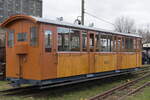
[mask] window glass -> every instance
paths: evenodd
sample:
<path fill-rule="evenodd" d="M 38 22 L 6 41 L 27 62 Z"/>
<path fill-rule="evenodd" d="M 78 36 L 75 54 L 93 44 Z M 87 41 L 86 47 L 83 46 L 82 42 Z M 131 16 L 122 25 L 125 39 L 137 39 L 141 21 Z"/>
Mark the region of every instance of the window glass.
<path fill-rule="evenodd" d="M 75 29 L 71 29 L 70 32 L 70 46 L 69 46 L 71 51 L 80 51 L 80 30 Z"/>
<path fill-rule="evenodd" d="M 135 37 L 133 40 L 134 51 L 135 50 L 138 48 L 136 47 L 137 43 L 136 44 L 137 41 Z"/>
<path fill-rule="evenodd" d="M 113 37 L 110 35 L 108 35 L 107 42 L 107 51 L 110 52 L 112 51 L 113 45 Z"/>
<path fill-rule="evenodd" d="M 14 31 L 10 31 L 9 33 L 8 31 L 8 47 L 13 47 L 14 43 Z"/>
<path fill-rule="evenodd" d="M 101 36 L 98 32 L 96 35 L 96 51 L 100 51 L 101 47 L 101 41 L 100 40 Z"/>
<path fill-rule="evenodd" d="M 47 52 L 51 52 L 52 48 L 52 32 L 49 30 L 45 30 L 45 34 L 44 32 L 45 36 L 45 51 Z"/>
<path fill-rule="evenodd" d="M 72 29 L 68 28 L 58 27 L 57 31 L 58 33 L 58 51 L 80 51 L 80 30 L 76 29 Z"/>
<path fill-rule="evenodd" d="M 18 33 L 17 36 L 17 40 L 18 42 L 22 42 L 27 41 L 27 33 Z"/>
<path fill-rule="evenodd" d="M 122 49 L 122 37 L 117 37 L 117 51 L 121 51 Z"/>
<path fill-rule="evenodd" d="M 89 41 L 90 51 L 94 51 L 94 40 L 95 42 L 94 38 L 94 34 L 92 32 L 90 35 Z"/>
<path fill-rule="evenodd" d="M 122 49 L 124 52 L 125 48 L 125 37 L 123 37 L 122 40 Z"/>
<path fill-rule="evenodd" d="M 69 39 L 70 35 L 70 29 L 68 28 L 59 27 L 57 28 L 58 36 L 58 51 L 69 51 L 69 47 L 70 41 Z"/>
<path fill-rule="evenodd" d="M 127 37 L 125 41 L 126 49 L 127 51 L 130 47 L 130 39 L 128 38 Z"/>
<path fill-rule="evenodd" d="M 126 38 L 125 42 L 126 44 L 126 50 L 129 51 L 133 51 L 133 39 L 131 38 Z"/>
<path fill-rule="evenodd" d="M 116 52 L 117 50 L 117 36 L 113 36 L 113 51 Z"/>
<path fill-rule="evenodd" d="M 130 47 L 131 51 L 133 51 L 134 45 L 133 38 L 130 38 Z"/>
<path fill-rule="evenodd" d="M 113 51 L 113 44 L 114 46 L 113 40 L 113 36 L 112 35 L 108 35 L 102 34 L 100 37 L 100 41 L 99 39 L 100 45 L 100 51 L 105 52 L 109 52 Z"/>
<path fill-rule="evenodd" d="M 137 49 L 140 50 L 141 50 L 142 46 L 140 45 L 142 44 L 141 39 L 138 38 L 137 41 Z"/>
<path fill-rule="evenodd" d="M 38 41 L 38 39 L 37 28 L 35 27 L 31 27 L 30 30 L 30 45 L 32 46 L 36 46 Z"/>
<path fill-rule="evenodd" d="M 87 32 L 83 31 L 82 32 L 82 47 L 83 51 L 87 51 Z"/>
<path fill-rule="evenodd" d="M 108 46 L 107 41 L 107 35 L 101 35 L 100 41 L 101 45 L 101 50 L 102 52 L 106 52 L 107 50 L 107 44 Z"/>

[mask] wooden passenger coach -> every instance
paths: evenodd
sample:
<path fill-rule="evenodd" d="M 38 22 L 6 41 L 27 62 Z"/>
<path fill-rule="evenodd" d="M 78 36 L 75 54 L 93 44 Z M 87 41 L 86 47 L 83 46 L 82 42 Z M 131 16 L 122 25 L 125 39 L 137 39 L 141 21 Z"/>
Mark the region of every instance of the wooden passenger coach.
<path fill-rule="evenodd" d="M 78 78 L 92 77 L 103 74 L 103 75 L 110 74 L 118 73 L 126 71 L 130 71 L 137 68 L 141 66 L 141 37 L 137 35 L 131 34 L 121 33 L 108 31 L 84 26 L 76 25 L 68 23 L 63 22 L 44 19 L 31 16 L 21 15 L 17 15 L 9 18 L 0 25 L 7 30 L 6 51 L 6 77 L 19 84 L 27 83 L 38 84 L 44 84 L 44 82 L 50 83 L 71 80 Z"/>

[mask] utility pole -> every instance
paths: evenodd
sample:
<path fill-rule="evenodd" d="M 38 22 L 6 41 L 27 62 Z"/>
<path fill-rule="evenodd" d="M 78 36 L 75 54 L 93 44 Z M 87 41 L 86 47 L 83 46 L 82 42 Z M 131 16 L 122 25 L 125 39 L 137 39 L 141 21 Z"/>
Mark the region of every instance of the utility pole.
<path fill-rule="evenodd" d="M 82 5 L 81 9 L 82 7 L 81 14 L 81 24 L 84 25 L 84 18 L 85 10 L 84 12 L 85 8 L 84 10 L 85 6 L 84 8 L 85 5 L 85 1 L 83 0 L 82 1 L 81 7 Z"/>

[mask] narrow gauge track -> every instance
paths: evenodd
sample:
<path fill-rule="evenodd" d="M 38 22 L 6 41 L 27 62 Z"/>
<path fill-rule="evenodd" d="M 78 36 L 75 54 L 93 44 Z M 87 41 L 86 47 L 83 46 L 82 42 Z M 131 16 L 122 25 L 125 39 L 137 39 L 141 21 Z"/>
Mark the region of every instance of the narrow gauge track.
<path fill-rule="evenodd" d="M 150 81 L 143 84 L 143 85 L 128 93 L 119 99 L 120 100 L 124 100 L 126 97 L 131 95 L 134 94 L 147 86 L 150 86 Z"/>
<path fill-rule="evenodd" d="M 112 99 L 112 97 L 115 97 L 115 100 L 122 100 L 128 96 L 137 92 L 143 88 L 149 85 L 150 85 L 150 82 L 143 83 L 145 84 L 141 86 L 140 86 L 137 88 L 130 91 L 129 90 L 127 94 L 123 96 L 120 96 L 116 93 L 119 93 L 119 91 L 122 91 L 134 85 L 144 79 L 150 76 L 150 73 L 147 73 L 141 77 L 129 82 L 128 82 L 116 87 L 104 92 L 105 93 L 102 93 L 88 99 L 89 100 L 103 100 L 108 99 L 106 100 Z M 111 98 L 110 97 L 111 95 Z"/>
<path fill-rule="evenodd" d="M 67 82 L 57 83 L 59 84 L 55 83 L 57 84 L 51 84 L 40 86 L 29 86 L 17 88 L 13 88 L 5 90 L 0 91 L 0 93 L 14 92 L 19 91 L 25 91 L 33 89 L 44 89 L 49 88 L 62 86 L 66 85 L 79 83 L 93 80 L 101 79 L 105 78 L 112 77 L 120 75 L 122 75 L 130 73 L 131 72 L 127 72 L 123 73 L 119 73 L 114 75 L 110 75 L 99 77 L 90 78 L 82 80 L 79 80 Z"/>
<path fill-rule="evenodd" d="M 88 81 L 102 79 L 110 77 L 113 77 L 126 74 L 129 74 L 129 72 L 124 72 L 126 73 L 120 73 L 113 75 L 109 75 L 101 77 L 96 77 L 83 80 L 80 80 L 68 82 L 56 84 L 45 85 L 41 86 L 29 86 L 17 88 L 13 88 L 6 90 L 4 90 L 0 91 L 0 95 L 2 96 L 9 95 L 16 95 L 20 94 L 24 96 L 22 97 L 29 97 L 25 95 L 32 95 L 30 94 L 35 95 L 39 95 L 39 89 L 45 90 L 43 89 L 48 89 L 52 88 L 57 87 L 68 85 L 77 84 L 75 83 L 80 83 Z M 150 72 L 148 71 L 142 70 L 140 71 L 133 74 L 144 74 Z"/>

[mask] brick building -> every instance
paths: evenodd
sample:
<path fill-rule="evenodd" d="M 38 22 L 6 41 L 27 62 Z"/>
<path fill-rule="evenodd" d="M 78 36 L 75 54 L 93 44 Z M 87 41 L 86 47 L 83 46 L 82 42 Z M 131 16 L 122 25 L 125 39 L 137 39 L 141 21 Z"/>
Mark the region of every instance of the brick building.
<path fill-rule="evenodd" d="M 23 14 L 35 16 L 42 17 L 42 0 L 0 0 L 0 23 L 5 19 L 9 17 L 10 16 L 17 14 Z"/>
<path fill-rule="evenodd" d="M 1 23 L 7 18 L 10 16 L 17 14 L 23 14 L 35 16 L 40 17 L 42 17 L 42 0 L 0 0 L 0 23 Z M 5 30 L 4 30 L 0 28 L 0 47 L 4 47 L 5 45 Z"/>

